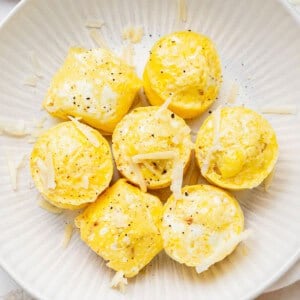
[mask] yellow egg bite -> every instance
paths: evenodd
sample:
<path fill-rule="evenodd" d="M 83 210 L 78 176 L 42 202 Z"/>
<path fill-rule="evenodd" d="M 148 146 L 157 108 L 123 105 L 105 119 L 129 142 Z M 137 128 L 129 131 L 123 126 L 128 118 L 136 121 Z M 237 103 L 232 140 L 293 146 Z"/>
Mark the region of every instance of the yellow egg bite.
<path fill-rule="evenodd" d="M 30 164 L 32 177 L 37 188 L 44 197 L 52 204 L 58 207 L 69 209 L 77 209 L 81 208 L 87 204 L 96 200 L 100 193 L 104 191 L 108 186 L 112 178 L 113 170 L 112 156 L 108 142 L 102 136 L 99 132 L 86 125 L 74 120 L 74 122 L 63 122 L 48 130 L 40 136 L 35 144 L 31 155 Z"/>
<path fill-rule="evenodd" d="M 165 252 L 175 260 L 188 266 L 195 267 L 198 273 L 205 271 L 213 264 L 223 259 L 233 251 L 239 242 L 247 236 L 247 231 L 243 232 L 244 224 L 244 218 L 243 213 L 237 201 L 228 193 L 218 188 L 208 185 L 196 185 L 192 186 L 187 186 L 182 189 L 182 198 L 176 201 L 173 194 L 168 200 L 164 207 L 163 218 L 161 230 Z"/>
<path fill-rule="evenodd" d="M 108 261 L 107 266 L 114 270 L 122 273 L 126 277 L 132 277 L 138 274 L 138 272 L 152 260 L 154 256 L 162 250 L 162 240 L 159 228 L 161 221 L 163 207 L 159 199 L 152 195 L 142 192 L 136 187 L 126 182 L 126 179 L 120 179 L 104 193 L 80 215 L 76 218 L 75 223 L 80 230 L 82 240 L 99 255 L 104 259 Z"/>
<path fill-rule="evenodd" d="M 205 121 L 198 132 L 195 149 L 196 157 L 201 170 L 202 175 L 210 182 L 222 187 L 235 190 L 251 188 L 258 186 L 272 171 L 278 158 L 278 146 L 275 133 L 269 122 L 259 114 L 247 108 L 241 107 L 225 107 L 219 108 L 210 116 Z"/>
<path fill-rule="evenodd" d="M 117 126 L 112 137 L 112 145 L 113 153 L 116 163 L 118 169 L 129 181 L 142 187 L 143 183 L 150 189 L 156 189 L 165 187 L 171 185 L 173 171 L 176 166 L 181 163 L 185 169 L 187 167 L 193 146 L 190 135 L 190 129 L 186 124 L 184 120 L 168 110 L 153 106 L 141 107 L 134 110 L 129 114 L 125 116 Z"/>
<path fill-rule="evenodd" d="M 219 91 L 221 80 L 221 67 L 218 54 L 213 43 L 208 37 L 194 32 L 185 31 L 183 32 L 175 32 L 160 39 L 153 47 L 150 52 L 150 57 L 146 65 L 143 76 L 145 92 L 149 100 L 152 105 L 160 105 L 166 101 L 171 101 L 168 108 L 183 118 L 192 118 L 198 116 L 208 108 L 215 100 Z"/>
<path fill-rule="evenodd" d="M 54 77 L 52 81 L 46 97 L 43 104 L 45 109 L 53 116 L 65 119 L 69 116 L 81 117 L 84 122 L 98 129 L 111 133 L 116 125 L 120 120 L 128 111 L 133 102 L 137 92 L 142 85 L 141 81 L 134 72 L 133 68 L 127 65 L 121 60 L 105 49 L 96 49 L 88 50 L 80 48 L 71 48 L 64 63 Z"/>

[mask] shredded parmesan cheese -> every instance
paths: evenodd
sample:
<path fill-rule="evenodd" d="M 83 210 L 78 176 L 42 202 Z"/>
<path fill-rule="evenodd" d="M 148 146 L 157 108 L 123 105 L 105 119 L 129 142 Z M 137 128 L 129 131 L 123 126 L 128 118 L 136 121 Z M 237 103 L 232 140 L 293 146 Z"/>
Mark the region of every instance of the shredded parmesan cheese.
<path fill-rule="evenodd" d="M 242 241 L 248 238 L 251 233 L 251 231 L 250 230 L 246 230 L 240 234 L 237 234 L 231 238 L 230 239 L 229 241 L 223 241 L 225 242 L 219 244 L 214 251 L 214 253 L 210 256 L 205 259 L 200 265 L 196 267 L 196 271 L 197 273 L 201 273 L 207 270 L 209 267 L 223 258 L 224 253 L 230 253 L 232 249 Z"/>
<path fill-rule="evenodd" d="M 239 87 L 236 83 L 233 83 L 232 85 L 228 96 L 226 102 L 230 104 L 234 104 L 236 101 L 238 93 Z"/>
<path fill-rule="evenodd" d="M 124 272 L 120 271 L 118 271 L 114 276 L 111 281 L 110 287 L 111 286 L 113 288 L 118 288 L 116 289 L 120 290 L 123 294 L 125 290 L 125 286 L 128 283 L 127 278 L 124 277 Z"/>
<path fill-rule="evenodd" d="M 178 6 L 179 18 L 182 22 L 186 22 L 187 20 L 187 7 L 186 0 L 178 0 Z"/>
<path fill-rule="evenodd" d="M 146 183 L 139 166 L 130 159 L 129 162 L 130 166 L 132 170 L 136 175 L 137 176 L 138 184 L 140 188 L 143 192 L 147 192 L 147 187 Z"/>
<path fill-rule="evenodd" d="M 27 86 L 34 87 L 36 87 L 38 82 L 38 76 L 36 75 L 30 75 L 30 76 L 24 79 L 23 84 Z"/>
<path fill-rule="evenodd" d="M 89 33 L 91 38 L 98 47 L 106 49 L 110 49 L 109 48 L 106 43 L 101 33 L 98 29 L 94 28 L 93 28 L 89 30 Z"/>
<path fill-rule="evenodd" d="M 266 106 L 262 108 L 261 107 L 261 112 L 265 114 L 297 114 L 297 107 L 292 105 L 283 105 L 281 106 Z"/>
<path fill-rule="evenodd" d="M 88 175 L 83 175 L 81 183 L 81 185 L 84 189 L 88 189 L 89 187 L 89 179 Z"/>
<path fill-rule="evenodd" d="M 40 172 L 41 180 L 45 190 L 51 189 L 55 189 L 56 185 L 55 178 L 55 170 L 54 168 L 52 154 L 48 151 L 46 155 L 45 161 L 39 158 L 36 161 L 37 166 Z"/>
<path fill-rule="evenodd" d="M 174 151 L 162 151 L 160 152 L 153 152 L 151 153 L 139 154 L 132 156 L 132 160 L 134 163 L 138 163 L 143 161 L 146 160 L 159 160 L 174 159 L 177 155 L 178 154 Z"/>
<path fill-rule="evenodd" d="M 141 27 L 127 27 L 123 29 L 122 36 L 123 40 L 130 40 L 130 42 L 135 43 L 139 43 L 141 40 L 144 34 L 143 28 Z"/>
<path fill-rule="evenodd" d="M 63 209 L 56 207 L 51 204 L 47 201 L 43 199 L 39 201 L 38 204 L 41 208 L 51 213 L 56 214 L 61 214 L 63 211 Z"/>
<path fill-rule="evenodd" d="M 63 247 L 66 248 L 67 248 L 70 242 L 72 237 L 73 231 L 74 228 L 72 224 L 67 224 L 65 227 L 64 238 L 63 243 Z"/>
<path fill-rule="evenodd" d="M 184 169 L 184 165 L 183 161 L 180 160 L 178 155 L 178 157 L 174 162 L 174 164 L 171 179 L 172 177 L 172 182 L 170 188 L 170 189 L 173 193 L 176 200 L 180 199 L 182 197 L 181 190 L 182 186 Z"/>
<path fill-rule="evenodd" d="M 123 46 L 121 58 L 130 66 L 133 66 L 134 64 L 134 49 L 132 45 L 133 44 L 128 44 Z"/>
<path fill-rule="evenodd" d="M 88 28 L 98 28 L 98 29 L 102 27 L 105 23 L 103 21 L 99 20 L 91 19 L 87 19 L 85 25 Z"/>
<path fill-rule="evenodd" d="M 118 228 L 122 228 L 127 227 L 128 223 L 129 223 L 129 219 L 128 215 L 124 214 L 122 211 L 118 210 L 114 210 L 114 212 L 112 216 L 111 220 L 114 226 Z"/>
<path fill-rule="evenodd" d="M 155 114 L 155 117 L 159 117 L 162 111 L 166 110 L 169 106 L 172 100 L 172 96 L 168 98 L 159 108 Z"/>
<path fill-rule="evenodd" d="M 76 118 L 69 116 L 69 119 L 73 122 L 76 127 L 88 140 L 93 146 L 98 147 L 100 146 L 99 140 L 95 137 L 95 135 L 91 132 L 89 127 L 79 122 Z"/>
<path fill-rule="evenodd" d="M 266 192 L 268 192 L 273 180 L 275 172 L 275 167 L 272 171 L 267 177 L 264 181 L 264 188 Z"/>
<path fill-rule="evenodd" d="M 46 122 L 47 118 L 45 115 L 42 119 L 38 120 L 35 121 L 35 125 L 34 126 L 39 129 L 43 129 L 44 127 L 44 123 Z"/>
<path fill-rule="evenodd" d="M 9 121 L 11 122 L 5 121 L 7 122 L 1 122 L 0 127 L 0 132 L 9 136 L 19 137 L 23 137 L 29 134 L 25 127 L 25 122 L 22 120 L 16 120 L 14 121 Z"/>
<path fill-rule="evenodd" d="M 16 161 L 12 160 L 9 153 L 8 152 L 6 153 L 7 159 L 7 163 L 9 171 L 11 184 L 12 186 L 12 188 L 15 192 L 17 189 L 17 177 L 19 169 L 23 167 L 24 165 L 25 160 L 26 156 L 25 154 L 22 155 L 20 159 Z"/>
<path fill-rule="evenodd" d="M 202 174 L 206 174 L 209 168 L 212 156 L 212 155 L 215 151 L 219 149 L 219 134 L 220 126 L 221 114 L 221 110 L 220 106 L 215 110 L 214 115 L 214 133 L 212 147 L 209 149 L 203 162 L 201 170 Z"/>
<path fill-rule="evenodd" d="M 31 50 L 29 54 L 31 62 L 34 75 L 37 77 L 42 78 L 43 76 L 41 74 L 41 69 L 40 64 L 37 57 L 36 53 L 32 51 Z"/>

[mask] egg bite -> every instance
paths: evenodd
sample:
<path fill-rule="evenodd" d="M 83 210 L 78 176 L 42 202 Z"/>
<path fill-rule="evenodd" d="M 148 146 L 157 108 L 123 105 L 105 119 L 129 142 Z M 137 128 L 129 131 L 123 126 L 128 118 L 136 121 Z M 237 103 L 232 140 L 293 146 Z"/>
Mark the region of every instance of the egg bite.
<path fill-rule="evenodd" d="M 31 174 L 36 187 L 46 200 L 58 207 L 66 209 L 78 209 L 83 207 L 90 202 L 94 202 L 97 198 L 108 186 L 112 178 L 113 172 L 113 168 L 112 157 L 109 144 L 101 134 L 96 130 L 75 120 L 68 122 L 64 122 L 57 125 L 48 130 L 39 137 L 34 146 L 32 151 L 30 160 Z"/>
<path fill-rule="evenodd" d="M 152 195 L 143 192 L 138 188 L 126 182 L 126 179 L 119 179 L 115 184 L 108 189 L 92 204 L 88 206 L 84 212 L 75 219 L 75 224 L 80 230 L 81 238 L 87 245 L 107 262 L 107 266 L 129 278 L 135 276 L 145 266 L 162 250 L 162 239 L 159 230 L 162 214 L 163 207 L 159 199 Z"/>
<path fill-rule="evenodd" d="M 109 133 L 111 133 L 116 125 L 128 111 L 133 102 L 136 95 L 142 84 L 141 80 L 136 75 L 133 68 L 127 65 L 120 59 L 107 50 L 103 49 L 95 49 L 89 50 L 81 48 L 71 48 L 63 64 L 53 78 L 45 99 L 43 103 L 44 108 L 52 115 L 63 119 L 67 119 L 69 115 L 76 117 L 81 117 L 83 122 L 91 126 Z"/>
<path fill-rule="evenodd" d="M 197 137 L 195 149 L 196 157 L 201 170 L 202 175 L 210 182 L 221 187 L 236 190 L 253 188 L 259 185 L 272 172 L 278 157 L 278 146 L 275 132 L 267 120 L 257 113 L 247 108 L 241 107 L 226 107 L 219 108 L 210 116 L 205 121 L 199 130 Z"/>
<path fill-rule="evenodd" d="M 157 189 L 169 186 L 171 183 L 175 168 L 182 163 L 183 169 L 187 168 L 193 146 L 190 135 L 190 129 L 186 124 L 184 120 L 169 110 L 153 106 L 136 108 L 129 114 L 124 117 L 116 127 L 112 137 L 112 149 L 118 170 L 131 182 L 138 185 L 142 188 Z"/>
<path fill-rule="evenodd" d="M 172 258 L 180 263 L 184 264 L 191 267 L 196 267 L 196 271 L 200 273 L 206 270 L 215 263 L 223 259 L 233 251 L 240 241 L 247 237 L 248 230 L 244 232 L 244 218 L 243 213 L 237 201 L 228 193 L 216 187 L 208 185 L 195 185 L 193 186 L 187 186 L 182 189 L 182 198 L 176 201 L 173 194 L 168 200 L 164 207 L 161 231 L 165 252 Z"/>
<path fill-rule="evenodd" d="M 154 45 L 150 52 L 150 56 L 145 67 L 143 76 L 144 84 L 144 89 L 148 99 L 152 105 L 160 105 L 166 101 L 170 102 L 168 108 L 183 118 L 193 118 L 204 112 L 215 100 L 219 92 L 221 81 L 221 66 L 219 57 L 216 49 L 212 41 L 206 36 L 194 32 L 186 31 L 181 32 L 176 32 L 163 37 Z"/>

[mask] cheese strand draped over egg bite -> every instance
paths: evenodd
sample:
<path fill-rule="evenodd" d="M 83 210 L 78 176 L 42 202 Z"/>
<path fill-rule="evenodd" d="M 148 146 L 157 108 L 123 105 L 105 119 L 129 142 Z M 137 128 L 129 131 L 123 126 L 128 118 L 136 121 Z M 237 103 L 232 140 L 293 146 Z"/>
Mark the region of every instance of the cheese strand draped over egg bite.
<path fill-rule="evenodd" d="M 193 146 L 190 135 L 190 128 L 186 125 L 185 121 L 167 109 L 160 111 L 159 107 L 152 106 L 148 107 L 141 107 L 134 110 L 129 114 L 125 116 L 117 126 L 112 137 L 112 147 L 114 156 L 118 170 L 131 182 L 138 185 L 142 188 L 144 183 L 150 189 L 156 189 L 166 187 L 170 185 L 173 177 L 179 174 L 173 174 L 174 168 L 179 164 L 183 165 L 182 169 L 187 167 Z"/>
<path fill-rule="evenodd" d="M 170 102 L 168 108 L 183 118 L 192 118 L 198 116 L 208 108 L 215 100 L 219 91 L 221 80 L 221 66 L 218 54 L 212 41 L 206 36 L 193 32 L 175 32 L 160 39 L 153 47 L 150 52 L 150 56 L 145 68 L 143 77 L 145 92 L 149 100 L 152 105 L 161 105 L 165 102 Z"/>
<path fill-rule="evenodd" d="M 152 258 L 162 250 L 162 239 L 159 230 L 161 222 L 163 206 L 158 198 L 154 196 L 140 191 L 140 189 L 128 183 L 124 179 L 120 179 L 104 193 L 79 216 L 75 220 L 76 226 L 80 228 L 81 237 L 84 242 L 99 255 L 107 261 L 107 266 L 118 272 L 121 272 L 126 277 L 132 277 L 138 274 L 138 272 L 152 260 Z"/>
<path fill-rule="evenodd" d="M 113 170 L 112 156 L 108 142 L 102 136 L 98 131 L 88 126 L 77 121 L 79 124 L 75 122 L 63 122 L 48 130 L 40 136 L 35 144 L 31 155 L 30 164 L 32 177 L 37 188 L 44 197 L 52 204 L 58 207 L 68 209 L 78 209 L 95 200 L 109 185 L 112 178 Z"/>
<path fill-rule="evenodd" d="M 127 65 L 120 59 L 105 49 L 96 49 L 88 50 L 80 48 L 71 48 L 63 65 L 55 75 L 52 80 L 49 90 L 43 104 L 46 110 L 53 116 L 65 119 L 69 116 L 81 117 L 84 122 L 98 129 L 111 133 L 116 125 L 120 120 L 128 111 L 133 102 L 136 95 L 142 84 L 135 73 L 133 68 Z"/>
<path fill-rule="evenodd" d="M 256 187 L 270 174 L 274 167 L 278 157 L 278 146 L 275 133 L 268 121 L 259 114 L 247 108 L 241 107 L 225 107 L 217 110 L 206 119 L 198 132 L 195 149 L 195 154 L 203 176 L 212 183 L 221 187 L 236 190 Z"/>
<path fill-rule="evenodd" d="M 233 251 L 239 242 L 247 237 L 247 231 L 243 232 L 244 226 L 244 218 L 243 213 L 237 201 L 231 195 L 220 189 L 209 185 L 196 185 L 192 186 L 187 186 L 182 189 L 182 199 L 176 200 L 173 195 L 168 199 L 164 207 L 163 218 L 161 230 L 164 248 L 167 254 L 175 260 L 188 266 L 195 267 L 197 272 L 200 273 L 206 270 L 215 263 L 223 259 Z"/>

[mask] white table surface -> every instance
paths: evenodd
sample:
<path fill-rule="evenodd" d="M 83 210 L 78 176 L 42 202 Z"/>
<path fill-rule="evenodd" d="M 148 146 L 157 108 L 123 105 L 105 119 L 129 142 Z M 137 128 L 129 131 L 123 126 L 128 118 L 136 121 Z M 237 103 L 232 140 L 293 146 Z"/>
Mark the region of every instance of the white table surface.
<path fill-rule="evenodd" d="M 298 261 L 293 267 L 274 284 L 263 294 L 256 300 L 300 300 L 300 261 Z M 16 283 L 0 266 L 0 300 L 29 300 L 33 299 Z M 0 0 L 0 22 L 6 17 L 9 12 L 20 0 Z M 300 0 L 289 0 L 290 4 L 295 6 L 295 9 L 300 13 Z"/>

